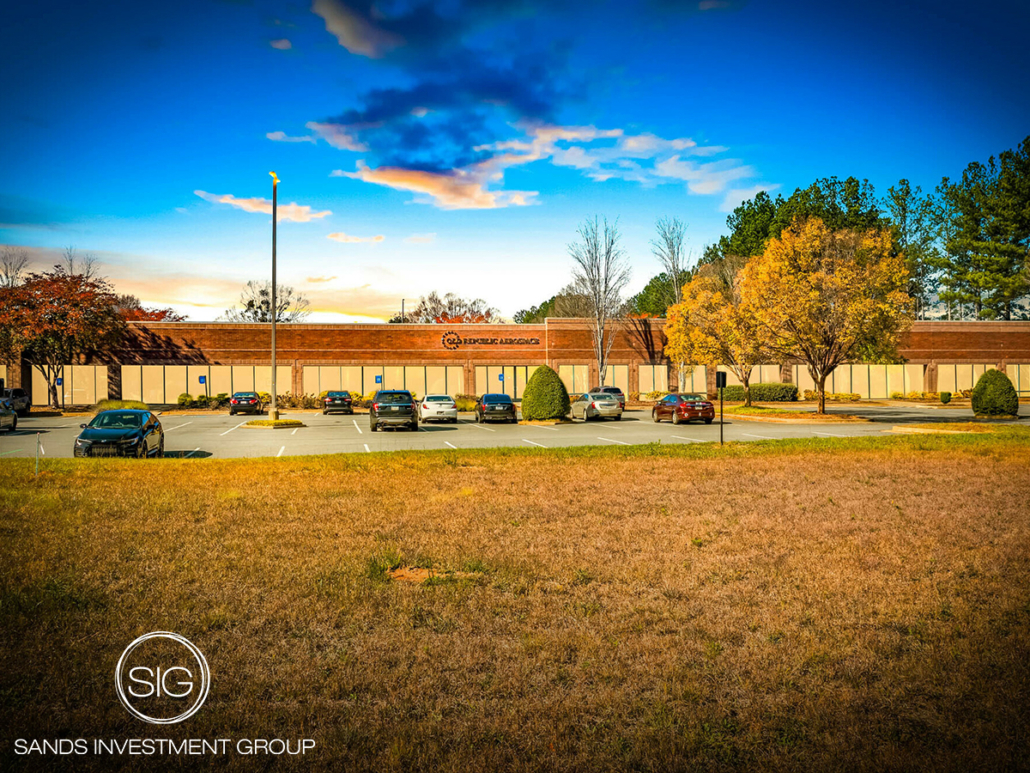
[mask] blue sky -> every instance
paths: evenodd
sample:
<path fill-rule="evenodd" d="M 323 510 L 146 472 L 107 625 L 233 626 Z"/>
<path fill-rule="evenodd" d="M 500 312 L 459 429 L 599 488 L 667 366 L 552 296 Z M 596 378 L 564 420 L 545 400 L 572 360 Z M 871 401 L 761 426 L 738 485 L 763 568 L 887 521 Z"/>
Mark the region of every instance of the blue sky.
<path fill-rule="evenodd" d="M 865 2 L 734 0 L 611 2 L 449 0 L 445 2 L 316 0 L 312 3 L 253 2 L 56 4 L 5 10 L 0 168 L 0 244 L 26 247 L 39 267 L 68 245 L 99 256 L 116 287 L 154 305 L 177 307 L 196 320 L 214 319 L 236 300 L 241 284 L 269 274 L 271 169 L 280 176 L 279 277 L 310 297 L 317 321 L 376 320 L 433 289 L 484 298 L 507 315 L 549 297 L 570 279 L 567 246 L 581 221 L 596 214 L 619 219 L 637 290 L 658 270 L 648 245 L 657 217 L 678 216 L 689 224 L 689 245 L 697 255 L 723 232 L 727 211 L 760 189 L 786 193 L 826 175 L 867 177 L 881 194 L 902 176 L 930 190 L 945 176 L 958 176 L 966 164 L 1014 146 L 1030 132 L 1030 63 L 1024 39 L 1030 16 L 1025 2 L 977 4 L 905 0 Z"/>

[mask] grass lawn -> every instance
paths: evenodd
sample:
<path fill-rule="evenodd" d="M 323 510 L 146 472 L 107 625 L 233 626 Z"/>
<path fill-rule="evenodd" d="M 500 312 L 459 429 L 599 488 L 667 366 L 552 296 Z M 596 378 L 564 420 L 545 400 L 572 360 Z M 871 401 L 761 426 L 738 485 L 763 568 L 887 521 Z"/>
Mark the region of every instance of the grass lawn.
<path fill-rule="evenodd" d="M 11 753 L 14 738 L 315 738 L 304 769 L 362 771 L 1025 770 L 1030 753 L 1030 432 L 1006 427 L 992 434 L 930 435 L 749 444 L 394 453 L 255 460 L 48 460 L 38 481 L 25 461 L 0 461 L 0 730 L 4 771 L 28 764 Z M 181 725 L 155 728 L 131 718 L 116 699 L 112 677 L 119 654 L 133 638 L 155 629 L 180 632 L 205 652 L 213 684 L 205 707 Z M 229 757 L 214 761 L 223 770 L 269 766 L 269 760 Z M 151 769 L 186 768 L 195 760 L 137 760 Z M 81 757 L 76 769 L 100 769 L 104 758 Z"/>

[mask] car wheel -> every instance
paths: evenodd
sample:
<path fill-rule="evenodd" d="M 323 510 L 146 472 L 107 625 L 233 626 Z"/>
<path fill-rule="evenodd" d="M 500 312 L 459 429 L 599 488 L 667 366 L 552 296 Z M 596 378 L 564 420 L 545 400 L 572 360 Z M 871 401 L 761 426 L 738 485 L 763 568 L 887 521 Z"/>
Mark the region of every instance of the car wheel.
<path fill-rule="evenodd" d="M 654 423 L 658 423 L 659 421 L 657 411 L 656 409 L 652 411 L 652 418 Z"/>
<path fill-rule="evenodd" d="M 165 444 L 163 436 L 158 447 L 157 458 L 164 458 L 165 452 Z"/>
<path fill-rule="evenodd" d="M 140 459 L 144 459 L 148 457 L 146 442 L 142 441 L 138 447 L 137 450 L 136 458 Z"/>
<path fill-rule="evenodd" d="M 377 432 L 378 430 L 378 425 L 375 423 L 371 423 L 370 426 L 370 431 L 373 432 Z"/>
<path fill-rule="evenodd" d="M 677 426 L 681 423 L 681 419 L 678 413 L 674 411 L 672 415 L 672 421 L 673 425 L 677 425 Z"/>
<path fill-rule="evenodd" d="M 476 418 L 476 423 L 483 423 L 483 417 L 478 412 L 475 414 Z"/>
<path fill-rule="evenodd" d="M 621 421 L 622 417 L 622 415 L 621 414 L 614 417 L 616 421 Z"/>
<path fill-rule="evenodd" d="M 12 418 L 12 423 L 8 430 L 12 435 L 16 431 L 17 427 L 17 415 Z"/>
<path fill-rule="evenodd" d="M 709 425 L 713 423 L 713 418 L 705 418 L 704 421 L 706 425 Z"/>
<path fill-rule="evenodd" d="M 418 432 L 419 430 L 419 424 L 417 420 L 410 425 L 409 426 L 411 430 L 411 431 Z"/>

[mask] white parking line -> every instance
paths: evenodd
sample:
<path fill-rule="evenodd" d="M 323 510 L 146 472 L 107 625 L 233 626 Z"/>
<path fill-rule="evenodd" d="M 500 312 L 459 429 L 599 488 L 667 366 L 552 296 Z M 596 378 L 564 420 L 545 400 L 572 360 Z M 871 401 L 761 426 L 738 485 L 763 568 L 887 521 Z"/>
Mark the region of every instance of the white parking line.
<path fill-rule="evenodd" d="M 165 429 L 164 432 L 168 432 L 188 425 L 194 423 L 191 421 L 176 426 Z"/>
<path fill-rule="evenodd" d="M 539 443 L 526 439 L 522 439 L 524 443 L 525 442 L 535 446 L 542 447 L 546 448 L 547 447 Z"/>
<path fill-rule="evenodd" d="M 298 427 L 291 432 L 291 436 L 296 434 L 296 433 L 299 429 L 299 427 Z"/>
<path fill-rule="evenodd" d="M 625 442 L 606 438 L 600 437 L 596 439 L 603 440 L 609 442 L 625 445 L 630 445 L 630 443 Z"/>
<path fill-rule="evenodd" d="M 282 446 L 279 451 L 276 455 L 277 458 L 282 456 L 283 453 L 285 449 L 285 446 Z"/>
<path fill-rule="evenodd" d="M 557 427 L 550 426 L 538 425 L 529 424 L 524 426 L 529 426 L 538 429 L 553 431 L 559 431 Z"/>
<path fill-rule="evenodd" d="M 489 431 L 497 431 L 487 427 L 482 426 L 477 423 L 469 422 L 465 421 L 460 423 L 468 424 L 478 429 Z"/>
<path fill-rule="evenodd" d="M 362 430 L 361 429 L 358 425 L 356 419 L 355 420 L 354 418 L 353 423 L 359 434 L 363 434 Z"/>
<path fill-rule="evenodd" d="M 672 435 L 671 437 L 678 439 L 685 440 L 693 442 L 706 442 L 701 440 L 697 439 L 680 436 Z"/>
<path fill-rule="evenodd" d="M 453 449 L 457 450 L 457 447 L 453 445 L 449 442 L 448 441 L 444 441 L 446 445 Z"/>
<path fill-rule="evenodd" d="M 366 452 L 371 452 L 369 447 L 368 444 L 363 444 Z"/>
<path fill-rule="evenodd" d="M 767 439 L 771 440 L 780 439 L 780 438 L 744 433 L 740 433 L 744 436 L 762 439 Z"/>
<path fill-rule="evenodd" d="M 242 422 L 241 422 L 228 430 L 226 432 L 220 433 L 222 436 L 226 435 L 234 430 L 247 423 L 246 421 Z"/>
<path fill-rule="evenodd" d="M 188 458 L 198 451 L 200 451 L 200 447 L 196 448 L 192 451 L 187 454 L 184 458 Z"/>
<path fill-rule="evenodd" d="M 813 431 L 813 434 L 818 435 L 829 437 L 836 437 L 840 438 L 845 437 L 849 436 L 838 434 L 818 432 Z"/>

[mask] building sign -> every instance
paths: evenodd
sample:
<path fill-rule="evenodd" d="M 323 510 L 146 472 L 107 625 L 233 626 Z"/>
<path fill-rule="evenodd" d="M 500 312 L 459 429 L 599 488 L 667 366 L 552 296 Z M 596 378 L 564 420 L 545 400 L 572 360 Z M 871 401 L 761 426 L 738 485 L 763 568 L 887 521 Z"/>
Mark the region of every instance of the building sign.
<path fill-rule="evenodd" d="M 463 337 L 451 330 L 443 334 L 441 341 L 444 348 L 453 351 L 462 346 L 505 346 L 540 345 L 540 339 L 535 337 L 529 338 L 500 338 L 478 337 Z"/>

